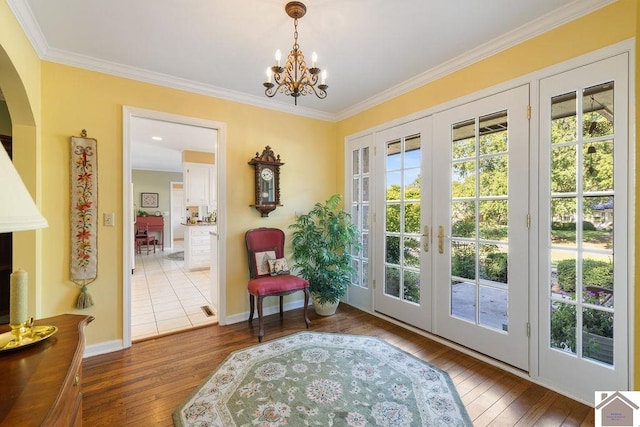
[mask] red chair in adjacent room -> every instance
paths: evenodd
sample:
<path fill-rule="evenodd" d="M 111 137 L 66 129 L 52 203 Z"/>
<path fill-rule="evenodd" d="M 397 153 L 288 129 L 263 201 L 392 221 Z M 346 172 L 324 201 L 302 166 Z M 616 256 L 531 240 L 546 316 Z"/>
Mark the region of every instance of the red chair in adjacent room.
<path fill-rule="evenodd" d="M 302 278 L 289 273 L 288 265 L 284 257 L 284 250 L 285 236 L 282 230 L 275 228 L 256 228 L 245 232 L 245 239 L 248 258 L 250 277 L 248 284 L 248 290 L 250 298 L 250 316 L 248 321 L 251 325 L 254 315 L 255 301 L 257 297 L 257 306 L 259 326 L 258 338 L 261 343 L 264 335 L 263 314 L 263 298 L 269 296 L 280 296 L 280 317 L 283 318 L 283 296 L 299 291 L 304 292 L 303 316 L 307 329 L 310 324 L 307 314 L 307 308 L 309 300 L 309 283 Z"/>
<path fill-rule="evenodd" d="M 156 241 L 155 237 L 149 234 L 148 224 L 136 224 L 135 244 L 137 252 L 141 254 L 141 250 L 142 244 L 145 244 L 147 249 L 147 255 L 150 251 L 150 245 L 153 244 L 153 248 L 154 254 L 156 251 Z"/>

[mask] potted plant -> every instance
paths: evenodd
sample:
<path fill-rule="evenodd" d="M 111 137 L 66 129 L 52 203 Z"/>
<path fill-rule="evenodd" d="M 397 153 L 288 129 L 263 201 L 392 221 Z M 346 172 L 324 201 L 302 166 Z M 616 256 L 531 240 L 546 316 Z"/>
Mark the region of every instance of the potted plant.
<path fill-rule="evenodd" d="M 292 241 L 292 254 L 294 261 L 294 266 L 299 274 L 309 282 L 315 311 L 321 315 L 329 315 L 334 314 L 340 299 L 345 295 L 347 288 L 351 283 L 351 276 L 354 271 L 352 265 L 350 253 L 351 249 L 360 250 L 359 231 L 351 221 L 351 214 L 339 208 L 342 201 L 342 195 L 334 194 L 323 203 L 316 203 L 311 211 L 298 217 L 295 223 L 288 227 L 293 230 Z"/>

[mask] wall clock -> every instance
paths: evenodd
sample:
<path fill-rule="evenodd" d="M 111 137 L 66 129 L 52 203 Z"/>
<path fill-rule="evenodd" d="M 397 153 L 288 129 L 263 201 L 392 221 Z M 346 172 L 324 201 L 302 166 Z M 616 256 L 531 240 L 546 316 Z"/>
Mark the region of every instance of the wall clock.
<path fill-rule="evenodd" d="M 260 212 L 262 217 L 268 217 L 268 214 L 279 206 L 283 206 L 280 203 L 280 168 L 283 164 L 280 159 L 280 155 L 276 156 L 269 146 L 266 146 L 261 155 L 257 151 L 255 157 L 248 162 L 248 164 L 254 166 L 254 204 L 249 205 Z"/>

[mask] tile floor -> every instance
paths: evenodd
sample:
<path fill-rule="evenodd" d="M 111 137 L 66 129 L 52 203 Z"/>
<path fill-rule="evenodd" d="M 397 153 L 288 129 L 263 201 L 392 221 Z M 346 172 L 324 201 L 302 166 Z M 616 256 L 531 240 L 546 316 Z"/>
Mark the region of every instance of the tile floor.
<path fill-rule="evenodd" d="M 132 340 L 134 341 L 217 322 L 217 315 L 209 316 L 203 311 L 202 306 L 211 307 L 209 270 L 191 271 L 184 271 L 184 261 L 166 258 L 172 253 L 182 251 L 182 241 L 175 241 L 172 251 L 165 248 L 164 252 L 158 248 L 155 253 L 151 252 L 147 255 L 144 247 L 141 254 L 136 254 L 136 267 L 131 281 L 132 309 Z"/>

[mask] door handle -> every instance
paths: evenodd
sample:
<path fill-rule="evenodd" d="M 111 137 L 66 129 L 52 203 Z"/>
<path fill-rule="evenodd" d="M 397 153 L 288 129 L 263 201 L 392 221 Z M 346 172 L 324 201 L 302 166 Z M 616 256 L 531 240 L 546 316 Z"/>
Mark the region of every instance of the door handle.
<path fill-rule="evenodd" d="M 443 226 L 439 226 L 438 229 L 438 252 L 441 254 L 445 253 L 444 252 L 443 242 L 444 238 L 444 231 Z"/>
<path fill-rule="evenodd" d="M 423 241 L 423 246 L 424 252 L 429 252 L 430 237 L 429 232 L 429 226 L 427 225 L 424 226 Z"/>

